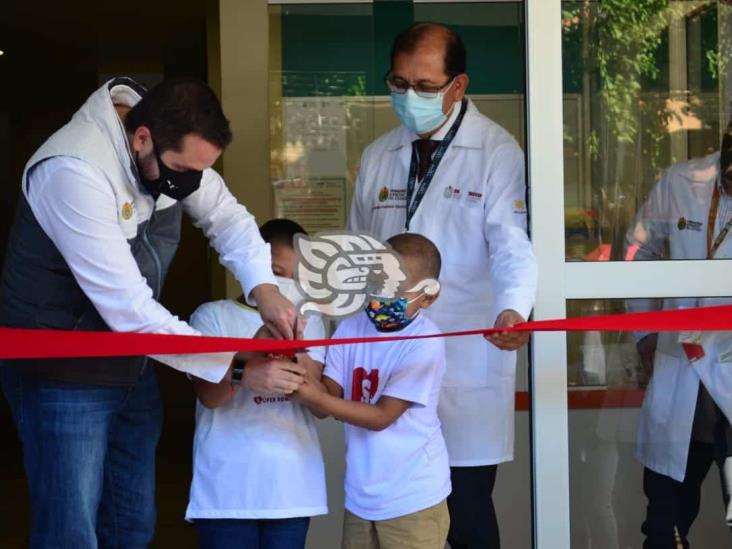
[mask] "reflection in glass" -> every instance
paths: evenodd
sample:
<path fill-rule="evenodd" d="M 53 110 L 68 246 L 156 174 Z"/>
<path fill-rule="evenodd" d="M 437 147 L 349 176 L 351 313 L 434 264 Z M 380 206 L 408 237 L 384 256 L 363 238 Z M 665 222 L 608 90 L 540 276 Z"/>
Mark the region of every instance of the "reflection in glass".
<path fill-rule="evenodd" d="M 732 6 L 715 0 L 701 1 L 665 1 L 563 2 L 562 18 L 565 108 L 565 222 L 566 254 L 568 260 L 601 261 L 626 259 L 623 253 L 626 232 L 654 185 L 669 167 L 693 158 L 702 158 L 719 150 L 721 136 L 730 116 L 730 72 L 728 68 L 732 52 Z"/>
<path fill-rule="evenodd" d="M 732 468 L 724 463 L 732 448 L 728 418 L 732 416 L 732 334 L 725 332 L 690 333 L 664 332 L 657 334 L 621 332 L 585 332 L 568 334 L 568 363 L 572 547 L 613 548 L 640 547 L 647 538 L 658 540 L 665 534 L 667 545 L 652 546 L 676 547 L 674 539 L 690 541 L 692 547 L 728 547 L 732 541 L 732 536 L 726 525 L 727 508 L 721 496 L 732 482 L 732 474 L 721 477 L 719 471 Z M 568 316 L 588 316 L 614 313 L 677 309 L 732 303 L 732 298 L 675 298 L 671 299 L 578 300 L 568 301 Z M 675 519 L 669 507 L 674 500 L 677 505 Z M 696 497 L 699 511 L 695 517 Z"/>

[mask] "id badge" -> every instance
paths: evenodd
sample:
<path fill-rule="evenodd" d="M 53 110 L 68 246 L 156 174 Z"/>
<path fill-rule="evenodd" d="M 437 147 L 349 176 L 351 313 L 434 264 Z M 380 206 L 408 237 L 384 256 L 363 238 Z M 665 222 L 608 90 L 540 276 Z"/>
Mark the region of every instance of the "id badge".
<path fill-rule="evenodd" d="M 702 344 L 701 346 L 702 336 L 702 331 L 684 331 L 683 332 L 679 332 L 678 339 L 690 363 L 692 363 L 704 357 L 705 353 Z"/>

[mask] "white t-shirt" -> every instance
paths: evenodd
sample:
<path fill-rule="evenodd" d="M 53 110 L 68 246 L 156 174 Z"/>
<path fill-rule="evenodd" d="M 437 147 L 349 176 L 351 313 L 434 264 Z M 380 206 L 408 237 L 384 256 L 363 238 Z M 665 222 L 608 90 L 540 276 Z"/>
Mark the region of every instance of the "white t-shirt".
<path fill-rule="evenodd" d="M 384 395 L 414 403 L 392 425 L 379 432 L 345 424 L 346 452 L 345 506 L 349 511 L 366 520 L 384 520 L 399 517 L 425 509 L 438 503 L 447 497 L 451 490 L 448 456 L 437 412 L 441 381 L 445 370 L 444 341 L 440 338 L 335 346 L 328 348 L 324 373 L 343 388 L 345 398 L 374 404 Z M 384 336 L 371 323 L 365 313 L 343 320 L 333 337 Z M 399 331 L 398 335 L 421 335 L 439 333 L 439 328 L 421 313 L 410 325 Z"/>
<path fill-rule="evenodd" d="M 212 411 L 197 401 L 192 480 L 186 520 L 200 518 L 268 519 L 314 516 L 327 513 L 327 501 L 323 460 L 313 418 L 308 410 L 288 396 L 257 394 L 241 386 L 232 400 Z M 252 337 L 263 323 L 257 311 L 233 301 L 218 301 L 205 304 L 198 308 L 191 317 L 191 325 L 207 335 L 230 337 Z M 322 320 L 309 315 L 305 331 L 306 339 L 322 338 L 324 332 Z M 309 354 L 314 360 L 323 362 L 323 348 L 313 348 Z"/>

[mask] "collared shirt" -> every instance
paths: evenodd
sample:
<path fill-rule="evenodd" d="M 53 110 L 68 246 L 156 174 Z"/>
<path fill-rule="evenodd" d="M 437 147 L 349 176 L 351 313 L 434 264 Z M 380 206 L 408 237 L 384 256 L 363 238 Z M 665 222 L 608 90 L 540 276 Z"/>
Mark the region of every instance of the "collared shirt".
<path fill-rule="evenodd" d="M 154 299 L 152 290 L 140 272 L 120 223 L 114 192 L 101 172 L 82 160 L 70 157 L 54 157 L 39 164 L 29 175 L 28 202 L 39 224 L 63 256 L 79 285 L 112 331 L 195 335 L 200 334 Z M 269 246 L 262 242 L 254 217 L 231 195 L 222 178 L 213 170 L 205 170 L 200 189 L 183 201 L 184 208 L 198 228 L 202 228 L 213 246 L 219 253 L 222 263 L 230 269 L 242 284 L 246 294 L 261 283 L 277 284 L 272 273 Z M 176 355 L 154 356 L 158 360 L 172 367 L 212 381 L 219 381 L 230 365 L 232 353 L 213 353 L 208 355 Z M 171 199 L 161 196 L 158 201 Z"/>

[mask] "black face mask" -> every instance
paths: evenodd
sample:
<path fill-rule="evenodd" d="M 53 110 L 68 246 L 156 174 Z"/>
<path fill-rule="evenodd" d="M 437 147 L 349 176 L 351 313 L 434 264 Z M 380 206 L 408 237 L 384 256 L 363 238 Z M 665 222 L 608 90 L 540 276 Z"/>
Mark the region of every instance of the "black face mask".
<path fill-rule="evenodd" d="M 148 179 L 140 172 L 141 179 L 146 189 L 157 199 L 160 193 L 179 201 L 184 199 L 197 190 L 200 186 L 203 171 L 189 170 L 182 172 L 175 171 L 169 168 L 162 160 L 156 147 L 154 153 L 158 164 L 159 174 L 158 179 L 152 180 Z"/>

